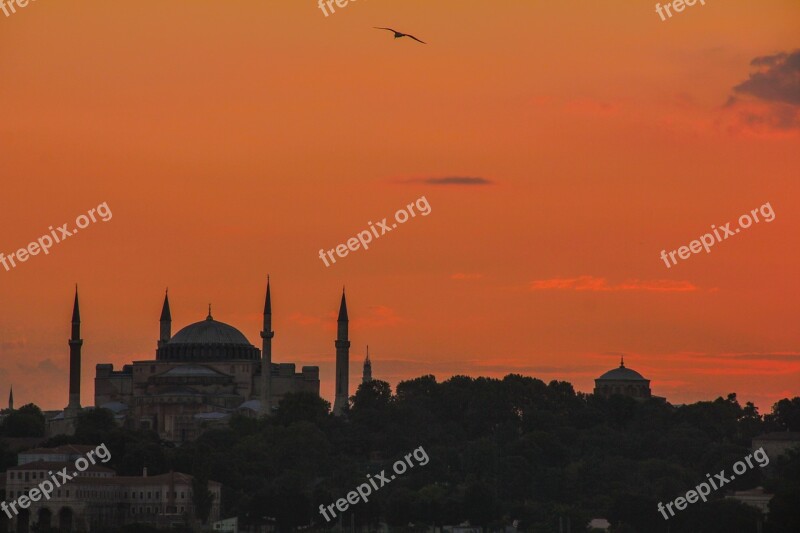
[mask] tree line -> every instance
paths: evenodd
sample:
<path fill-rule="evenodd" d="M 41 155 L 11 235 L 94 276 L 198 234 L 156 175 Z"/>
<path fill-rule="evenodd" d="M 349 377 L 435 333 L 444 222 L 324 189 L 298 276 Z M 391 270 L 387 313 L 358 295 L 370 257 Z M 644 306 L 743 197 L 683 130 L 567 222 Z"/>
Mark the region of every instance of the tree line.
<path fill-rule="evenodd" d="M 375 474 L 422 445 L 431 459 L 373 493 L 370 498 L 339 513 L 343 524 L 374 529 L 382 521 L 397 532 L 466 522 L 492 531 L 516 523 L 519 531 L 550 533 L 569 521 L 573 531 L 581 531 L 592 518 L 608 518 L 615 533 L 748 533 L 757 531 L 757 523 L 764 520 L 758 510 L 724 497 L 724 491 L 713 493 L 707 503 L 696 503 L 666 522 L 657 510 L 657 503 L 671 501 L 707 478 L 705 474 L 727 469 L 750 452 L 751 438 L 771 431 L 800 431 L 800 397 L 779 401 L 763 416 L 752 403 L 740 404 L 735 394 L 677 407 L 658 399 L 638 401 L 620 395 L 606 398 L 576 392 L 568 381 L 550 381 L 512 374 L 500 379 L 455 376 L 441 383 L 430 375 L 399 383 L 393 393 L 388 383 L 376 379 L 359 386 L 344 417 L 333 417 L 329 402 L 309 392 L 286 394 L 273 417 L 258 419 L 236 413 L 226 429 L 210 429 L 195 441 L 178 447 L 161 441 L 154 432 L 116 427 L 112 413 L 99 408 L 81 413 L 75 436 L 51 438 L 47 445 L 105 442 L 113 455 L 109 465 L 121 475 L 139 475 L 145 465 L 154 474 L 175 470 L 223 483 L 222 517 L 238 516 L 242 525 L 274 524 L 280 532 L 302 528 L 322 531 L 336 526 L 323 520 L 318 507 L 341 498 Z M 763 533 L 800 532 L 800 450 L 771 460 L 769 469 L 754 468 L 725 487 L 737 491 L 761 485 L 774 494 Z M 6 416 L 0 426 L 0 436 L 29 436 L 43 430 L 44 419 L 36 406 L 28 405 Z M 0 462 L 13 465 L 13 455 L 0 448 Z M 210 507 L 211 501 L 198 501 L 199 511 Z"/>

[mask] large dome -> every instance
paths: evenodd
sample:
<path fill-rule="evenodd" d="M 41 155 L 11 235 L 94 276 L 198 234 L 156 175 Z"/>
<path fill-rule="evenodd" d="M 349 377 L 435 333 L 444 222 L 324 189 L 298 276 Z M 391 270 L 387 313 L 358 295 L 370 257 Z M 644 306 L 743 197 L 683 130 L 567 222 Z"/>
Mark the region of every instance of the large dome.
<path fill-rule="evenodd" d="M 642 375 L 635 371 L 621 365 L 620 367 L 609 371 L 600 376 L 597 380 L 633 381 L 647 381 Z"/>
<path fill-rule="evenodd" d="M 164 361 L 239 361 L 243 360 L 256 361 L 260 359 L 260 350 L 253 346 L 241 332 L 233 326 L 213 320 L 210 313 L 206 320 L 188 325 L 179 331 L 167 342 L 159 346 L 156 352 L 156 359 Z"/>
<path fill-rule="evenodd" d="M 250 343 L 244 335 L 236 328 L 227 324 L 208 318 L 208 319 L 188 325 L 179 331 L 169 340 L 168 344 L 215 344 L 238 345 L 245 345 L 250 346 Z"/>

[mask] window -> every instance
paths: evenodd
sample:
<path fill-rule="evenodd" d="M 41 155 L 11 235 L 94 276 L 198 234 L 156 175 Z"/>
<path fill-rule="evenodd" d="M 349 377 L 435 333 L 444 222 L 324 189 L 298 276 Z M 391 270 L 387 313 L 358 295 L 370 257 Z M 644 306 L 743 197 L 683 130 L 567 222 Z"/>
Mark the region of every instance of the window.
<path fill-rule="evenodd" d="M 159 499 L 160 496 L 160 492 L 158 490 L 155 494 L 155 498 L 158 499 Z"/>
<path fill-rule="evenodd" d="M 144 492 L 142 491 L 140 491 L 140 499 L 144 499 Z"/>
<path fill-rule="evenodd" d="M 61 497 L 61 491 L 60 488 L 57 492 L 57 497 Z"/>
<path fill-rule="evenodd" d="M 181 492 L 181 499 L 185 499 L 185 493 L 183 492 Z"/>
<path fill-rule="evenodd" d="M 147 493 L 147 498 L 150 499 L 152 498 L 152 494 L 149 490 Z"/>
<path fill-rule="evenodd" d="M 29 472 L 25 472 L 25 478 L 24 476 L 25 481 L 29 481 Z"/>
<path fill-rule="evenodd" d="M 136 499 L 136 494 L 134 490 L 132 493 L 132 498 L 135 499 Z"/>
<path fill-rule="evenodd" d="M 65 494 L 66 492 L 65 497 L 69 498 L 70 494 L 69 495 L 69 490 L 67 490 L 66 489 Z"/>
<path fill-rule="evenodd" d="M 15 472 L 11 471 L 10 474 L 10 479 L 15 479 Z"/>
<path fill-rule="evenodd" d="M 136 508 L 134 507 L 132 507 L 131 511 L 132 512 L 130 513 L 135 515 L 136 513 Z"/>

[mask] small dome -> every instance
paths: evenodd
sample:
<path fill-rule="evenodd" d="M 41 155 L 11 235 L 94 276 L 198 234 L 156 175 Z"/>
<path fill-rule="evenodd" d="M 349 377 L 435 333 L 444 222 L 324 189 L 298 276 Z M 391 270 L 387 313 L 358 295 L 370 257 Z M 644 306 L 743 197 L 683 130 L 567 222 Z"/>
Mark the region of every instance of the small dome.
<path fill-rule="evenodd" d="M 633 381 L 647 381 L 642 375 L 635 371 L 625 367 L 623 365 L 618 368 L 609 371 L 600 376 L 597 380 Z"/>
<path fill-rule="evenodd" d="M 239 406 L 238 409 L 245 409 L 257 412 L 261 412 L 261 404 L 260 400 L 255 399 L 246 401 Z"/>
<path fill-rule="evenodd" d="M 101 408 L 111 410 L 115 415 L 122 412 L 128 410 L 128 405 L 117 401 L 113 401 L 104 404 L 99 407 Z"/>
<path fill-rule="evenodd" d="M 203 321 L 188 325 L 179 331 L 169 340 L 168 344 L 214 344 L 239 345 L 252 346 L 244 334 L 234 327 L 224 323 L 209 318 Z"/>

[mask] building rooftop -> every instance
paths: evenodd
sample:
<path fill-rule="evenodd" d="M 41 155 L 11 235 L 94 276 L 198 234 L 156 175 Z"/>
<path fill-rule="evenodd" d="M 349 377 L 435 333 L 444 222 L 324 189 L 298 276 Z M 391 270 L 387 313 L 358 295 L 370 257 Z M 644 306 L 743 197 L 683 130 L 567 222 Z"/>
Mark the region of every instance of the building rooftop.
<path fill-rule="evenodd" d="M 73 462 L 51 461 L 46 461 L 41 460 L 29 462 L 18 466 L 12 466 L 8 468 L 8 471 L 43 470 L 47 470 L 55 472 L 60 471 L 66 466 L 68 475 L 75 475 L 75 465 Z M 115 473 L 115 470 L 96 464 L 91 464 L 82 472 L 102 472 Z M 78 475 L 82 474 L 78 471 Z"/>
<path fill-rule="evenodd" d="M 100 408 L 107 409 L 111 411 L 116 414 L 120 413 L 129 409 L 128 405 L 121 402 L 116 401 L 112 401 L 104 404 L 100 406 Z"/>
<path fill-rule="evenodd" d="M 116 476 L 112 477 L 84 478 L 79 480 L 79 484 L 86 485 L 113 485 L 136 486 L 159 485 L 169 485 L 170 483 L 190 485 L 194 478 L 191 475 L 178 472 L 149 476 Z M 219 482 L 209 480 L 209 485 L 219 484 Z"/>
<path fill-rule="evenodd" d="M 49 448 L 37 448 L 21 451 L 20 454 L 64 454 L 85 455 L 90 451 L 94 450 L 95 446 L 90 445 L 70 444 Z"/>
<path fill-rule="evenodd" d="M 177 366 L 158 376 L 159 377 L 227 377 L 227 375 L 221 373 L 211 368 L 205 366 L 188 364 Z"/>

